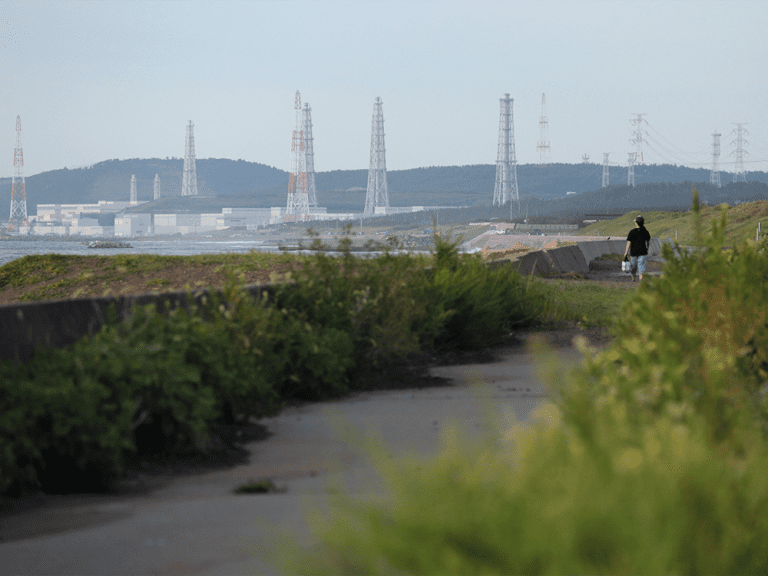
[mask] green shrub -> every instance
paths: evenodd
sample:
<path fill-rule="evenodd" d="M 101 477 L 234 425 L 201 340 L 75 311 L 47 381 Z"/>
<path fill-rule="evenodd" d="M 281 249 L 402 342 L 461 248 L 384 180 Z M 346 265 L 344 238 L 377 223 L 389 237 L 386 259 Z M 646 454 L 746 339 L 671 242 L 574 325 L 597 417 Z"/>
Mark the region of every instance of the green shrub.
<path fill-rule="evenodd" d="M 405 356 L 423 349 L 469 349 L 494 344 L 514 327 L 530 322 L 546 305 L 541 295 L 512 269 L 487 269 L 478 257 L 459 255 L 456 244 L 437 238 L 434 258 L 387 253 L 373 260 L 354 258 L 347 242 L 338 258 L 319 253 L 307 262 L 296 283 L 283 285 L 270 305 L 256 304 L 232 276 L 221 297 L 209 296 L 203 306 L 158 313 L 153 305 L 134 309 L 125 322 L 110 318 L 98 333 L 64 350 L 39 350 L 28 365 L 16 368 L 3 363 L 5 401 L 0 401 L 0 494 L 37 486 L 49 491 L 68 491 L 107 485 L 121 474 L 126 454 L 180 454 L 203 450 L 217 427 L 244 424 L 250 419 L 274 414 L 286 400 L 329 398 L 369 384 L 363 373 L 376 367 L 379 359 Z"/>
<path fill-rule="evenodd" d="M 449 243 L 435 235 L 436 248 L 433 268 L 428 272 L 426 282 L 421 288 L 421 300 L 427 304 L 430 316 L 445 319 L 438 333 L 422 332 L 422 343 L 429 347 L 434 346 L 443 349 L 476 349 L 495 345 L 515 327 L 521 327 L 529 324 L 540 316 L 546 308 L 546 301 L 542 293 L 536 290 L 535 286 L 510 267 L 492 267 L 485 265 L 479 255 L 459 254 L 455 243 Z"/>
<path fill-rule="evenodd" d="M 599 354 L 580 343 L 585 360 L 567 374 L 549 359 L 552 402 L 538 408 L 530 425 L 514 425 L 473 443 L 456 434 L 446 436 L 440 453 L 428 462 L 393 460 L 380 448 L 373 451 L 393 497 L 385 503 L 366 503 L 340 496 L 330 515 L 316 515 L 313 528 L 321 545 L 307 555 L 288 545 L 283 556 L 285 571 L 320 574 L 644 574 L 697 573 L 754 574 L 768 572 L 768 449 L 765 396 L 768 335 L 765 318 L 768 259 L 765 245 L 747 243 L 724 251 L 721 219 L 708 235 L 699 234 L 699 249 L 676 256 L 667 249 L 664 277 L 648 280 L 630 300 L 617 324 L 615 342 Z M 699 208 L 694 190 L 694 212 Z"/>

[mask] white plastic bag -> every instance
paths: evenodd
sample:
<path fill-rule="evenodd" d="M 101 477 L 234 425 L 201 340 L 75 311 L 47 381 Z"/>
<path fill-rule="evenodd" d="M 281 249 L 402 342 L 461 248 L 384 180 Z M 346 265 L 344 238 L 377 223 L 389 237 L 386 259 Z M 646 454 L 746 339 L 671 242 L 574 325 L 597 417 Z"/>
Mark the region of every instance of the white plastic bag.
<path fill-rule="evenodd" d="M 628 261 L 622 261 L 621 266 L 622 268 L 622 272 L 630 272 L 631 270 L 631 262 L 627 260 Z"/>

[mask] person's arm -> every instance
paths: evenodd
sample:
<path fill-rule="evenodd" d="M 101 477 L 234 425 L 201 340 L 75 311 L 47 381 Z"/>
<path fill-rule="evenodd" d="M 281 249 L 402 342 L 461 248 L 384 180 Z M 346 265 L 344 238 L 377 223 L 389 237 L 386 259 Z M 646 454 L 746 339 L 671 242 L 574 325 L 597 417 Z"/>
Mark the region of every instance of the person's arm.
<path fill-rule="evenodd" d="M 632 243 L 628 240 L 626 244 L 626 246 L 624 256 L 626 258 L 629 252 L 631 244 Z"/>

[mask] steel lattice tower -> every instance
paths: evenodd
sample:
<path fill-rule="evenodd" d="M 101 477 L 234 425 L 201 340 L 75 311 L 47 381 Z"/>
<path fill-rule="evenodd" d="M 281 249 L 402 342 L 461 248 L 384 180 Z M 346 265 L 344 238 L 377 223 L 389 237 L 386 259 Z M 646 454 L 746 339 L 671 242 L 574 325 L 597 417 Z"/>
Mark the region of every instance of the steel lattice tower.
<path fill-rule="evenodd" d="M 744 165 L 744 154 L 749 154 L 743 149 L 743 145 L 748 142 L 744 140 L 743 135 L 749 132 L 743 127 L 746 123 L 734 123 L 737 127 L 732 131 L 736 133 L 736 145 L 735 156 L 736 154 L 733 182 L 746 182 L 746 175 Z"/>
<path fill-rule="evenodd" d="M 602 187 L 605 187 L 609 185 L 609 162 L 608 158 L 610 153 L 604 153 L 603 167 L 602 178 Z"/>
<path fill-rule="evenodd" d="M 307 181 L 305 140 L 302 124 L 302 110 L 300 93 L 297 89 L 295 96 L 295 122 L 292 139 L 292 164 L 289 176 L 289 188 L 285 221 L 309 220 L 309 203 Z"/>
<path fill-rule="evenodd" d="M 710 183 L 714 184 L 718 187 L 721 187 L 720 170 L 719 172 L 718 162 L 720 155 L 720 140 L 721 134 L 716 132 L 712 134 L 713 138 L 712 149 L 712 164 L 710 176 Z"/>
<path fill-rule="evenodd" d="M 516 172 L 516 160 L 514 138 L 513 105 L 513 99 L 506 93 L 500 100 L 500 121 L 496 178 L 493 201 L 493 205 L 501 205 L 510 202 L 510 213 L 512 209 L 511 200 L 515 201 L 519 207 L 519 197 Z"/>
<path fill-rule="evenodd" d="M 540 138 L 537 145 L 537 151 L 539 154 L 539 165 L 544 166 L 549 163 L 550 155 L 550 145 L 548 137 L 548 120 L 546 114 L 546 98 L 544 92 L 542 95 L 542 110 L 539 123 L 540 129 Z"/>
<path fill-rule="evenodd" d="M 160 175 L 156 174 L 154 180 L 154 194 L 153 199 L 155 200 L 159 200 L 161 196 L 161 189 L 159 176 Z"/>
<path fill-rule="evenodd" d="M 644 120 L 641 118 L 648 113 L 643 113 L 639 114 L 635 113 L 634 116 L 637 117 L 629 121 L 637 127 L 633 132 L 635 136 L 629 141 L 635 144 L 636 148 L 634 160 L 635 164 L 644 162 L 642 145 L 643 140 L 641 124 Z"/>
<path fill-rule="evenodd" d="M 130 203 L 137 203 L 137 185 L 136 176 L 132 175 L 130 183 Z"/>
<path fill-rule="evenodd" d="M 634 165 L 635 152 L 629 152 L 628 155 L 628 169 L 627 184 L 633 187 L 635 186 Z"/>
<path fill-rule="evenodd" d="M 308 205 L 315 208 L 318 206 L 316 190 L 316 176 L 314 166 L 313 138 L 312 131 L 311 108 L 309 104 L 305 102 L 303 112 L 303 125 L 305 148 L 305 156 L 307 181 Z"/>
<path fill-rule="evenodd" d="M 380 207 L 389 208 L 387 180 L 386 175 L 385 142 L 384 122 L 381 97 L 377 97 L 374 103 L 372 121 L 370 159 L 364 216 L 372 216 L 375 212 L 375 208 Z"/>
<path fill-rule="evenodd" d="M 28 225 L 28 219 L 26 201 L 25 179 L 23 173 L 23 152 L 21 134 L 21 125 L 20 116 L 17 115 L 16 122 L 16 146 L 14 152 L 14 170 L 12 182 L 9 225 L 13 226 Z"/>
<path fill-rule="evenodd" d="M 185 156 L 183 168 L 182 189 L 181 196 L 197 196 L 198 194 L 196 175 L 196 169 L 195 150 L 193 128 L 193 122 L 189 120 L 186 133 L 185 152 Z"/>

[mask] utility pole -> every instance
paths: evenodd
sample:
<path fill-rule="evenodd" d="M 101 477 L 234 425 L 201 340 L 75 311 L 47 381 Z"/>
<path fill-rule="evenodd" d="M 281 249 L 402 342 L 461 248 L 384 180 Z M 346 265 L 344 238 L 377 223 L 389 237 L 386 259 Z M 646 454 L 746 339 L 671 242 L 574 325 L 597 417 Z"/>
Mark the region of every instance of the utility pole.
<path fill-rule="evenodd" d="M 516 161 L 514 137 L 513 106 L 513 100 L 507 92 L 500 100 L 500 120 L 496 178 L 493 201 L 493 206 L 500 206 L 508 202 L 510 203 L 510 217 L 512 214 L 512 200 L 516 202 L 519 211 L 519 197 L 516 170 Z"/>
<path fill-rule="evenodd" d="M 302 110 L 300 92 L 296 90 L 294 106 L 295 112 L 295 121 L 292 139 L 292 165 L 289 177 L 289 187 L 285 222 L 293 222 L 299 220 L 310 220 L 307 181 L 305 144 L 302 119 Z"/>
<path fill-rule="evenodd" d="M 364 215 L 373 216 L 377 207 L 389 208 L 386 168 L 384 120 L 383 116 L 382 101 L 380 97 L 376 97 L 374 104 L 372 119 L 370 158 Z"/>
<path fill-rule="evenodd" d="M 719 188 L 721 185 L 720 173 L 718 165 L 718 161 L 720 156 L 720 140 L 721 134 L 716 132 L 712 134 L 713 138 L 712 149 L 712 164 L 710 176 L 710 183 L 715 185 Z"/>
<path fill-rule="evenodd" d="M 628 159 L 628 169 L 627 184 L 633 187 L 635 186 L 634 167 L 634 163 L 635 153 L 630 151 Z"/>
<path fill-rule="evenodd" d="M 550 145 L 548 137 L 548 120 L 546 114 L 546 97 L 544 93 L 542 95 L 542 110 L 539 123 L 540 129 L 540 138 L 537 145 L 537 151 L 539 154 L 539 166 L 544 166 L 549 163 L 550 155 Z"/>
<path fill-rule="evenodd" d="M 748 154 L 743 148 L 744 144 L 749 143 L 742 136 L 748 132 L 743 126 L 747 123 L 734 123 L 737 127 L 732 131 L 736 133 L 735 167 L 733 179 L 733 182 L 746 182 L 746 176 L 744 166 L 744 154 Z"/>
<path fill-rule="evenodd" d="M 610 153 L 604 153 L 603 167 L 602 178 L 602 187 L 607 187 L 609 184 L 609 162 L 608 158 Z"/>
<path fill-rule="evenodd" d="M 642 124 L 643 120 L 642 116 L 647 115 L 647 113 L 642 113 L 640 114 L 634 113 L 635 118 L 629 121 L 636 126 L 635 130 L 633 131 L 634 137 L 630 142 L 634 143 L 636 147 L 634 162 L 635 164 L 644 162 L 642 145 L 643 141 L 642 130 Z"/>
<path fill-rule="evenodd" d="M 185 145 L 185 155 L 183 167 L 182 188 L 181 196 L 197 196 L 198 194 L 196 175 L 196 170 L 195 149 L 193 128 L 194 124 L 190 119 L 187 126 Z"/>
<path fill-rule="evenodd" d="M 25 181 L 23 171 L 23 152 L 21 134 L 21 125 L 20 116 L 17 115 L 16 122 L 16 146 L 14 152 L 14 171 L 12 180 L 10 209 L 9 228 L 28 225 L 28 216 L 27 211 Z"/>

